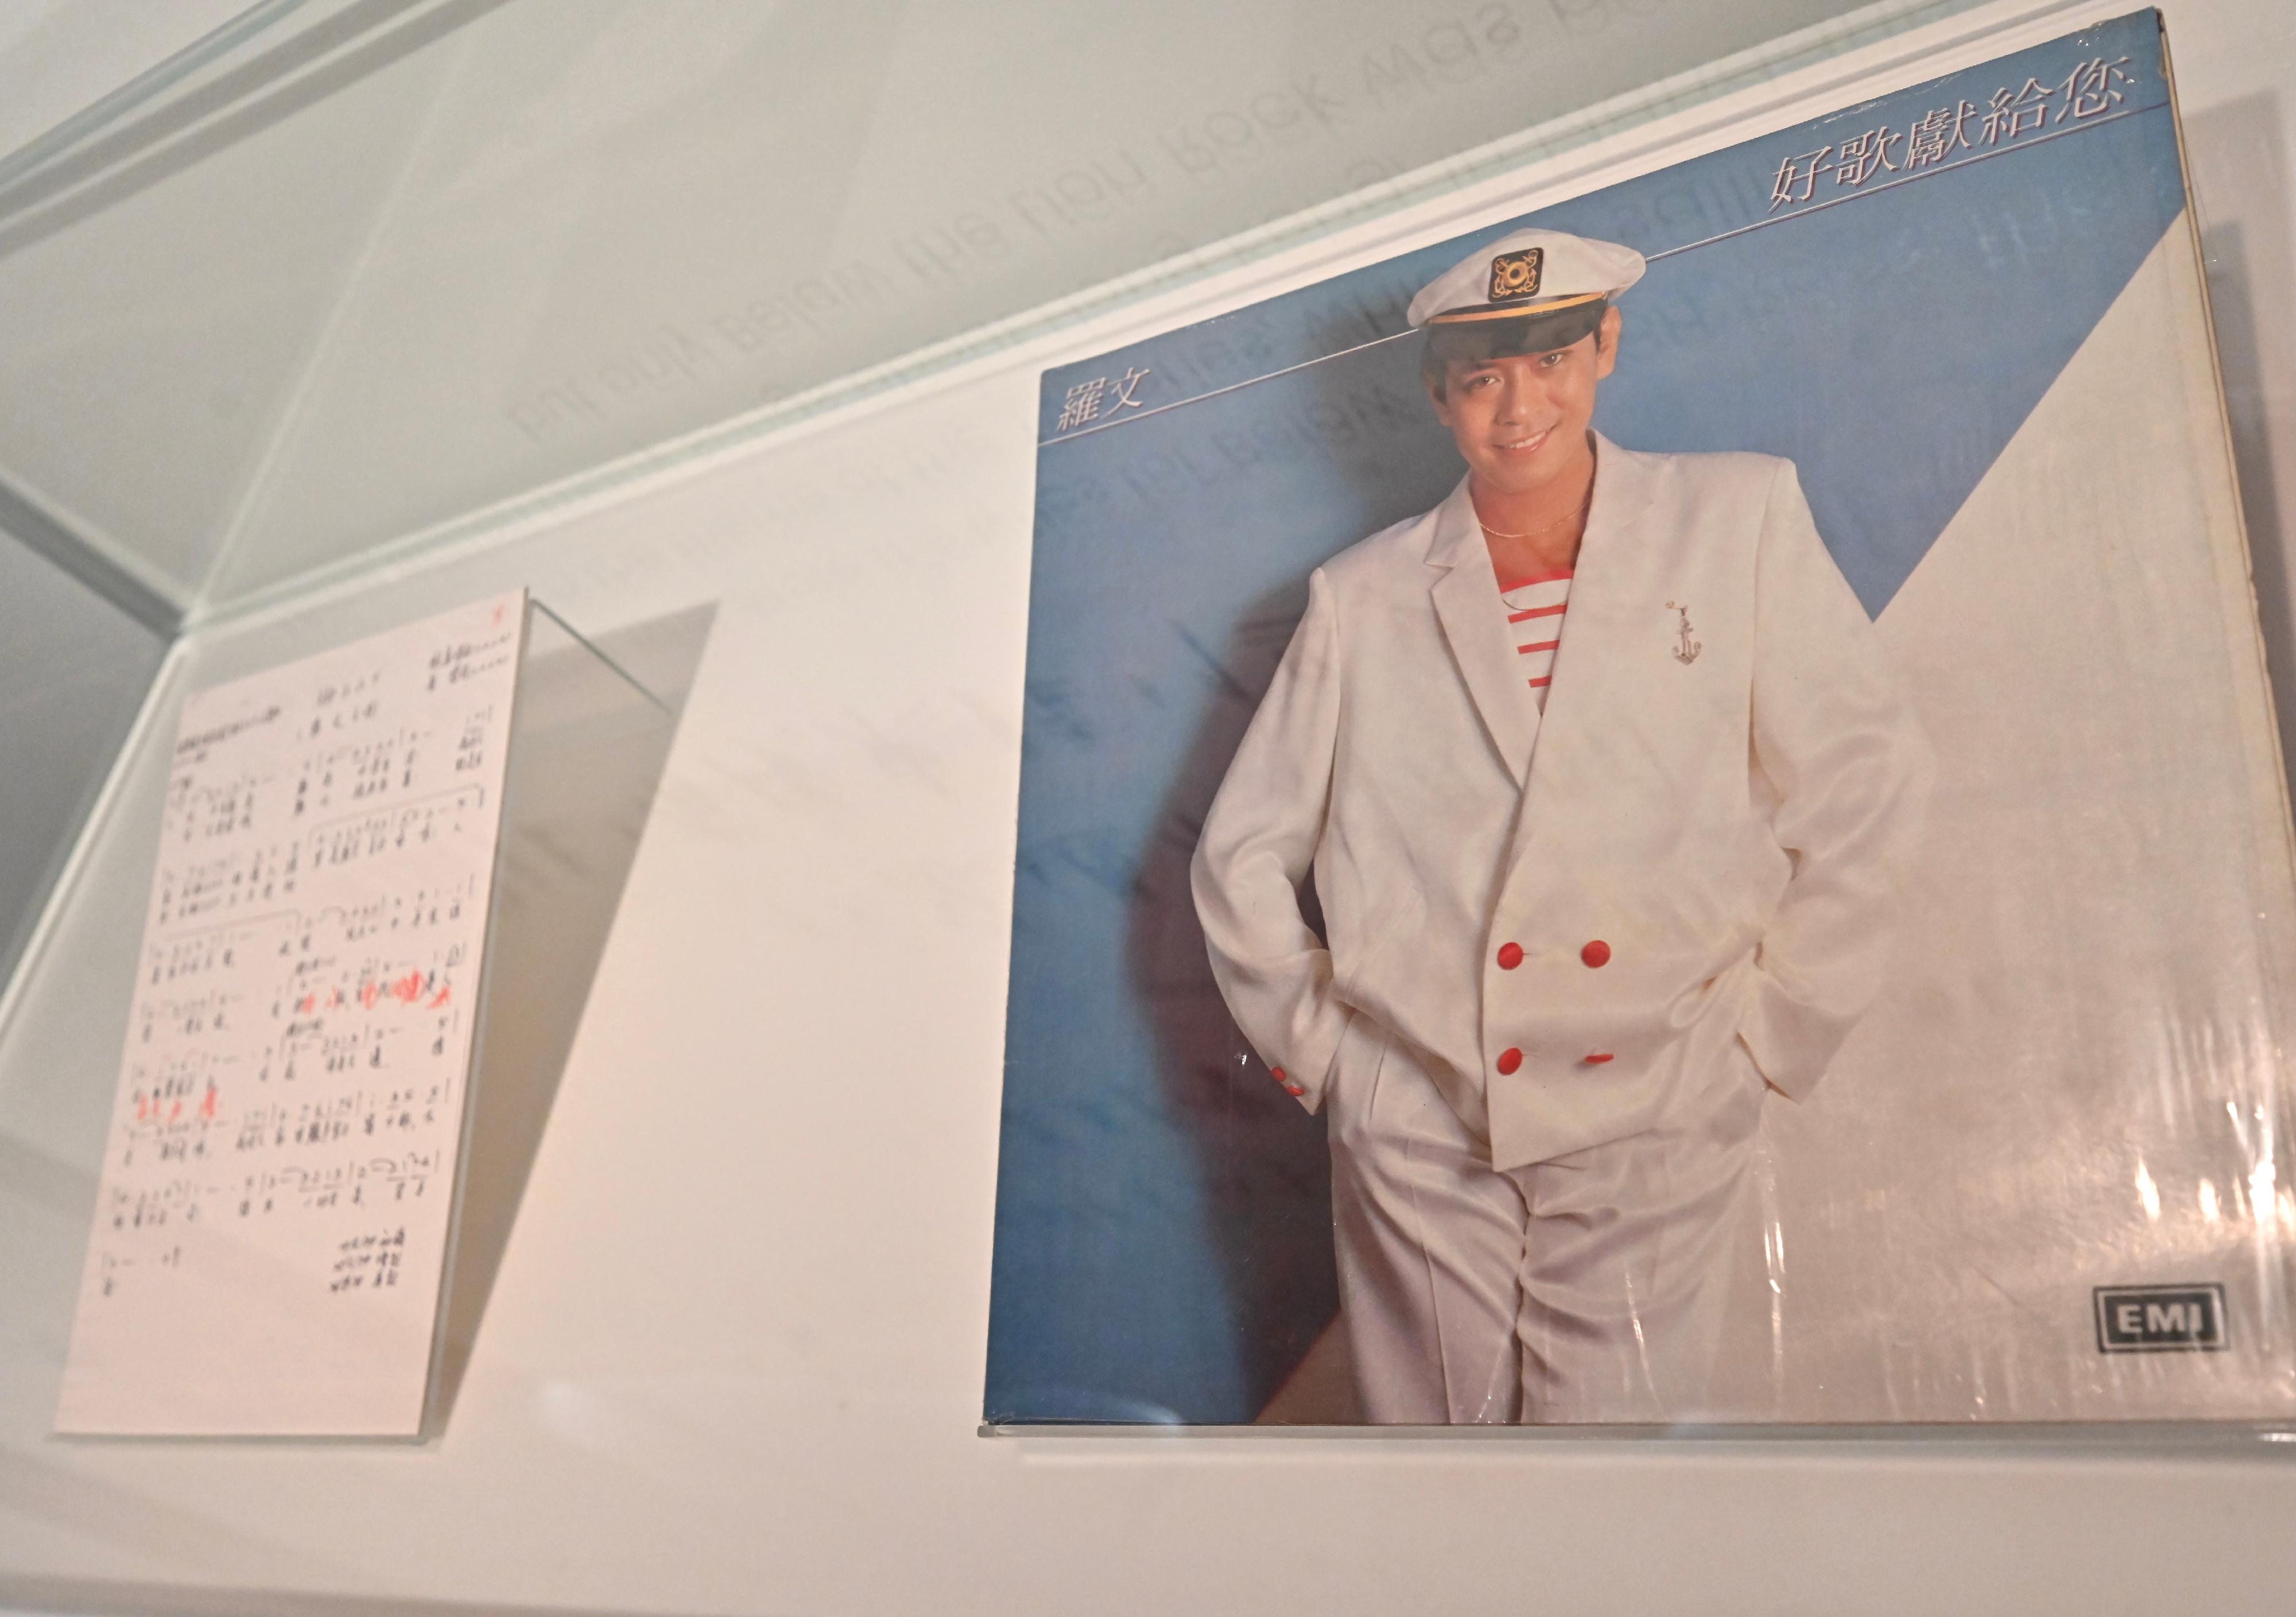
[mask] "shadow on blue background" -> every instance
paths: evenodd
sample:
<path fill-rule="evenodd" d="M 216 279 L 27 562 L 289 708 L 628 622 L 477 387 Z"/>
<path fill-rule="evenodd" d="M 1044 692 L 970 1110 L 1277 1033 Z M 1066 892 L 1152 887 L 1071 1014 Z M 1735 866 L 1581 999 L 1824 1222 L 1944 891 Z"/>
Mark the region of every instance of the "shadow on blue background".
<path fill-rule="evenodd" d="M 1628 447 L 1758 450 L 1794 459 L 1827 544 L 1870 612 L 1881 612 L 2185 205 L 2155 15 L 2146 12 L 1046 374 L 1045 378 L 986 1413 L 993 1421 L 1250 1421 L 1336 1311 L 1323 1126 L 1280 1092 L 1232 1026 L 1210 978 L 1186 880 L 1201 819 L 1304 604 L 1307 572 L 1341 547 L 1438 502 L 1463 469 L 1425 402 L 1402 311 L 1414 290 L 1476 246 L 1528 222 L 1628 242 L 1652 258 L 1647 278 L 1625 298 L 1621 365 L 1601 396 L 1597 426 Z M 1772 209 L 1773 181 L 1784 160 L 1946 109 L 1971 141 L 1943 167 L 1817 187 L 1808 202 Z M 1977 119 L 1997 90 L 2061 84 L 2080 63 L 2127 60 L 2118 103 L 1987 145 Z M 1072 388 L 1142 370 L 1137 406 L 1060 430 Z"/>

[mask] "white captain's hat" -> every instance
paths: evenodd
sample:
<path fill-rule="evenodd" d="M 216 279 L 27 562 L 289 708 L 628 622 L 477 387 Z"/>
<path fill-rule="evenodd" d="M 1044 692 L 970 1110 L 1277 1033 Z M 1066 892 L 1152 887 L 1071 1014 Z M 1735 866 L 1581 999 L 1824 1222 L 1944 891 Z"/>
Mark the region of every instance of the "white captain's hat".
<path fill-rule="evenodd" d="M 1407 321 L 1414 328 L 1544 316 L 1578 308 L 1598 308 L 1632 286 L 1645 273 L 1643 255 L 1622 245 L 1545 229 L 1518 230 L 1475 251 L 1423 288 L 1408 306 Z"/>

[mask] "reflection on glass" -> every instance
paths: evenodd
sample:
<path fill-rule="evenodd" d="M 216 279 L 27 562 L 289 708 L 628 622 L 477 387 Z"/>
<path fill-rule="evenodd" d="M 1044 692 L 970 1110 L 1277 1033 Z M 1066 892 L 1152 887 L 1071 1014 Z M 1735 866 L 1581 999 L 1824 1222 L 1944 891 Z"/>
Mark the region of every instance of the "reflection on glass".
<path fill-rule="evenodd" d="M 1044 11 L 865 4 L 824 8 L 477 0 L 423 7 L 338 0 L 289 8 L 67 147 L 0 174 L 0 308 L 13 311 L 3 395 L 40 408 L 0 408 L 0 470 L 80 532 L 134 556 L 162 582 L 212 605 L 989 326 L 1095 285 L 1694 68 L 1702 81 L 1620 110 L 1615 127 L 1862 37 L 1845 28 L 1785 39 L 1851 10 L 1842 0 L 1430 0 Z M 1894 1 L 1857 18 L 1867 35 L 1956 10 L 1963 0 Z M 1771 41 L 1759 62 L 1722 61 Z"/>

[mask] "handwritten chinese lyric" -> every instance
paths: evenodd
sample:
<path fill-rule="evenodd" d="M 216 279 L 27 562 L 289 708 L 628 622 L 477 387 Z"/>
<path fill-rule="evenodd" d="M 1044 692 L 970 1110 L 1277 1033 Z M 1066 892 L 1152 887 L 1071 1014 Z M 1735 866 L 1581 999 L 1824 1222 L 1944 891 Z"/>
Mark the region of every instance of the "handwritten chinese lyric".
<path fill-rule="evenodd" d="M 167 792 L 162 837 L 57 1424 L 64 1432 L 190 1435 L 416 1435 L 422 1417 L 449 1225 L 526 604 L 515 594 L 196 694 L 185 701 Z"/>

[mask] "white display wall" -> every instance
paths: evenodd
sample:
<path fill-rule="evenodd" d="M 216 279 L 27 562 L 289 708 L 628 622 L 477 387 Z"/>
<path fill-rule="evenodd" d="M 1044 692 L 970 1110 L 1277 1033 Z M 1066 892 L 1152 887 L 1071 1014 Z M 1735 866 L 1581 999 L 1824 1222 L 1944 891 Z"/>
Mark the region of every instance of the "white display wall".
<path fill-rule="evenodd" d="M 2054 1611 L 2281 1609 L 2296 1580 L 2296 1445 L 2128 1434 L 1669 1440 L 1238 1435 L 980 1436 L 1039 367 L 1216 308 L 1183 290 L 649 477 L 270 602 L 212 612 L 176 648 L 0 1030 L 0 1599 L 25 1607 L 297 1612 L 357 1601 L 627 1611 Z M 573 1007 L 527 1185 L 442 1438 L 424 1447 L 58 1441 L 48 1434 L 120 1043 L 177 702 L 185 690 L 521 584 L 685 696 L 685 712 L 577 1020 Z M 2296 709 L 2289 559 L 2296 551 L 2296 236 L 2292 225 L 2296 15 L 2277 0 L 2183 0 L 2167 8 L 2283 726 Z M 1268 259 L 1218 298 L 1241 304 L 1505 193 L 1531 207 L 2113 14 L 2120 5 L 2012 4 L 1897 36 L 1554 161 Z"/>

